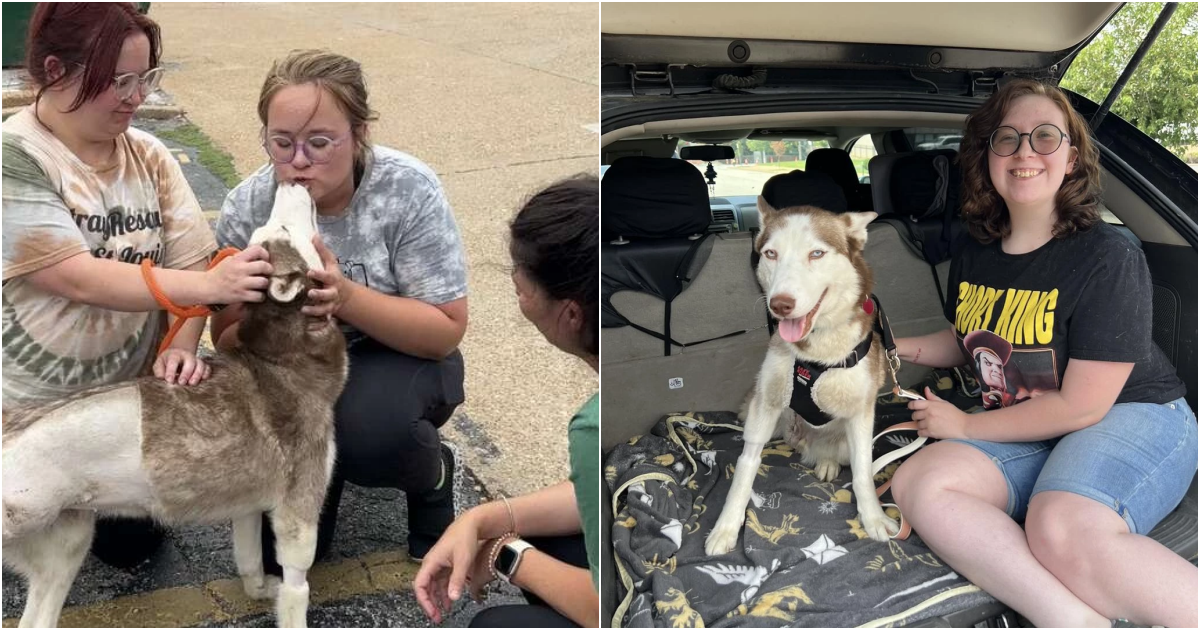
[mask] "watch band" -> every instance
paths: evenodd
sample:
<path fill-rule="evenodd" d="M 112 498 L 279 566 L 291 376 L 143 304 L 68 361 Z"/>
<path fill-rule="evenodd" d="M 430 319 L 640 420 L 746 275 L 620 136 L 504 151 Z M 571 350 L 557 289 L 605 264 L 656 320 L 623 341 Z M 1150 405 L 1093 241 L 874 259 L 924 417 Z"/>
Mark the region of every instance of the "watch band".
<path fill-rule="evenodd" d="M 499 565 L 500 554 L 499 553 L 494 561 L 493 568 L 498 576 L 507 583 L 511 584 L 511 579 L 518 569 L 524 554 L 527 550 L 532 549 L 532 545 L 525 541 L 518 538 L 505 543 L 502 547 L 515 553 L 515 558 L 508 571 L 504 571 Z"/>

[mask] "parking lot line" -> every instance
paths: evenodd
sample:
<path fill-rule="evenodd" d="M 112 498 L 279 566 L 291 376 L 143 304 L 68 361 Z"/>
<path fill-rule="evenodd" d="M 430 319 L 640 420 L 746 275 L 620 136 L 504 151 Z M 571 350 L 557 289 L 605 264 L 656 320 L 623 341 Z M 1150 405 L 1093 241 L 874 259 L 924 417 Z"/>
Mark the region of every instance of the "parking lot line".
<path fill-rule="evenodd" d="M 212 580 L 203 584 L 163 589 L 130 595 L 96 603 L 65 608 L 59 622 L 59 627 L 193 627 L 205 623 L 224 622 L 273 610 L 273 602 L 253 600 L 245 595 L 239 578 Z M 310 606 L 343 600 L 358 596 L 408 590 L 419 567 L 404 551 L 389 551 L 315 565 L 309 573 Z M 3 627 L 17 627 L 19 618 L 3 619 Z"/>

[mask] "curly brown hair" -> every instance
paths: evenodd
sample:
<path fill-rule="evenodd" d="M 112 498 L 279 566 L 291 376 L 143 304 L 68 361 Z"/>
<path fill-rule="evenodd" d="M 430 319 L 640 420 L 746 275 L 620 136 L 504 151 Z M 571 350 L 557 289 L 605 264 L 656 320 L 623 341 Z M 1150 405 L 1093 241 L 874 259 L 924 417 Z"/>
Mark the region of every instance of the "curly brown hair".
<path fill-rule="evenodd" d="M 1054 237 L 1061 238 L 1090 227 L 1100 220 L 1099 205 L 1101 191 L 1099 171 L 1099 153 L 1087 123 L 1072 107 L 1065 93 L 1057 87 L 1028 79 L 1016 79 L 1004 85 L 978 109 L 968 116 L 958 159 L 963 179 L 961 196 L 962 218 L 971 235 L 984 244 L 1011 234 L 1011 220 L 1005 203 L 992 184 L 988 167 L 989 137 L 999 125 L 1012 102 L 1022 96 L 1037 95 L 1049 98 L 1064 114 L 1071 146 L 1077 150 L 1075 167 L 1065 178 L 1055 197 L 1057 219 L 1054 228 Z"/>

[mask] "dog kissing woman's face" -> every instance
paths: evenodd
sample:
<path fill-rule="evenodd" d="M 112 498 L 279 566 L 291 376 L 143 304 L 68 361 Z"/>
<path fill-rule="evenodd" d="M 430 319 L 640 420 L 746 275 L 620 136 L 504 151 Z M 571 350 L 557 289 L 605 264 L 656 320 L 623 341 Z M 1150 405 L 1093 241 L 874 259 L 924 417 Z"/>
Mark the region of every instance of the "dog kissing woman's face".
<path fill-rule="evenodd" d="M 312 83 L 282 87 L 272 98 L 268 107 L 268 122 L 264 139 L 274 164 L 277 181 L 293 181 L 307 188 L 318 208 L 323 209 L 334 199 L 344 199 L 348 201 L 353 191 L 353 176 L 355 143 L 349 119 L 339 108 L 335 97 L 326 90 Z M 292 159 L 280 162 L 290 154 Z"/>

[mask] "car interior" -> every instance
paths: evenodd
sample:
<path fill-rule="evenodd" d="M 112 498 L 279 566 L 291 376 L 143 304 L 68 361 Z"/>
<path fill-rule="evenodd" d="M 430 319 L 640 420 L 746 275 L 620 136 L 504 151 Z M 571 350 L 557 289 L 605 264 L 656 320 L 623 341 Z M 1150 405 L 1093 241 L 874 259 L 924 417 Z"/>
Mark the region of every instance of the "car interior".
<path fill-rule="evenodd" d="M 602 448 L 604 452 L 647 431 L 666 414 L 687 411 L 738 410 L 752 386 L 773 331 L 753 269 L 753 238 L 758 228 L 757 199 L 759 193 L 776 207 L 809 203 L 879 213 L 869 228 L 865 255 L 874 275 L 874 292 L 887 313 L 896 336 L 924 335 L 947 327 L 942 309 L 953 242 L 965 231 L 958 215 L 959 174 L 955 159 L 964 113 L 897 111 L 818 111 L 709 116 L 649 121 L 609 131 L 602 136 L 602 163 L 608 165 L 602 181 Z M 1196 408 L 1196 251 L 1194 227 L 1190 236 L 1156 207 L 1156 187 L 1129 165 L 1107 152 L 1102 160 L 1103 217 L 1144 250 L 1153 278 L 1153 336 L 1189 387 L 1187 401 Z M 830 146 L 809 152 L 804 170 L 779 171 L 766 189 L 735 195 L 710 195 L 707 161 L 732 153 L 721 149 L 746 138 L 823 139 Z M 1150 535 L 1195 564 L 1197 555 L 1197 491 L 1195 477 L 1183 503 Z M 922 625 L 969 625 L 996 618 L 1007 609 L 995 603 L 923 621 Z M 920 128 L 948 129 L 941 148 L 920 148 L 905 131 Z M 611 587 L 618 579 L 610 562 L 605 564 L 604 616 L 607 625 L 619 604 Z M 874 150 L 866 178 L 857 172 L 848 150 L 867 142 Z M 900 386 L 913 387 L 930 376 L 927 368 L 905 364 L 899 374 Z M 816 197 L 830 188 L 813 185 L 817 179 L 836 184 L 839 200 Z M 611 516 L 603 531 L 610 561 Z M 690 142 L 715 146 L 697 152 Z M 614 499 L 605 485 L 605 504 Z M 727 167 L 715 179 L 729 176 Z"/>

